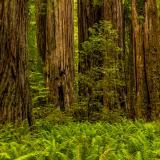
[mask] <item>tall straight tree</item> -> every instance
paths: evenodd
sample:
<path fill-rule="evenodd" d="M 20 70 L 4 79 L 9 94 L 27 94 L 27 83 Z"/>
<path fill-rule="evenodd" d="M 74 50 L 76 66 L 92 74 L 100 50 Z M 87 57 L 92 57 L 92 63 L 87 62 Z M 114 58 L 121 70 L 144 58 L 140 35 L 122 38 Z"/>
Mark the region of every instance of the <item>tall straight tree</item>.
<path fill-rule="evenodd" d="M 24 120 L 28 118 L 30 126 L 31 124 L 31 109 L 28 86 L 27 75 L 27 47 L 26 49 L 27 41 L 27 0 L 19 0 L 21 1 L 13 0 L 1 0 L 0 3 L 0 123 L 4 123 L 7 121 L 11 122 L 12 121 L 20 120 Z"/>
<path fill-rule="evenodd" d="M 149 120 L 152 119 L 160 117 L 159 113 L 160 113 L 160 96 L 159 89 L 160 91 L 159 72 L 160 69 L 159 64 L 159 60 L 160 46 L 159 42 L 160 38 L 158 20 L 156 0 L 152 0 L 142 1 L 140 4 L 138 0 L 132 0 L 132 14 L 133 36 L 133 49 L 135 65 L 136 95 L 135 111 L 138 118 L 142 118 L 142 117 Z"/>
<path fill-rule="evenodd" d="M 73 88 L 74 84 L 74 61 L 73 63 L 74 58 L 73 54 L 74 50 L 74 43 L 73 20 L 73 4 L 72 0 L 48 0 L 47 2 L 38 0 L 41 4 L 38 4 L 41 8 L 37 7 L 42 11 L 42 7 L 46 7 L 46 15 L 43 13 L 37 14 L 38 17 L 37 20 L 38 31 L 40 31 L 37 36 L 40 43 L 38 45 L 39 51 L 42 56 L 44 63 L 44 72 L 46 79 L 46 85 L 49 89 L 49 99 L 54 105 L 59 106 L 61 110 L 65 110 L 65 106 L 68 106 L 72 104 L 74 100 Z M 43 37 L 40 36 L 41 33 L 43 33 Z M 47 5 L 41 5 L 42 3 Z M 41 24 L 44 24 L 42 28 Z"/>

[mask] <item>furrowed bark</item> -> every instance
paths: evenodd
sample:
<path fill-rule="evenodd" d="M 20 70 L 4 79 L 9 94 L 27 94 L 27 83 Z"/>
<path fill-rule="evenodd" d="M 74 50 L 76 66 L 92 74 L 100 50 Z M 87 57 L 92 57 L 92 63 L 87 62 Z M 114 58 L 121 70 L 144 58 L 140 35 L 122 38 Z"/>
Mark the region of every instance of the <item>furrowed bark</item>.
<path fill-rule="evenodd" d="M 23 120 L 28 119 L 30 126 L 32 122 L 31 115 L 31 107 L 29 93 L 27 75 L 27 0 L 1 0 L 0 3 L 0 123 L 10 122 L 14 122 L 17 120 Z"/>
<path fill-rule="evenodd" d="M 143 1 L 142 7 L 140 11 L 138 8 L 137 2 L 136 0 L 132 0 L 132 24 L 134 29 L 133 30 L 133 50 L 135 62 L 136 88 L 136 107 L 135 105 L 136 116 L 139 118 L 144 118 L 148 120 L 159 118 L 159 108 L 160 96 L 158 90 L 160 89 L 159 76 L 159 54 L 160 50 L 159 37 L 159 28 L 158 21 L 157 8 L 156 1 L 154 0 Z"/>
<path fill-rule="evenodd" d="M 74 48 L 74 42 L 73 21 L 73 4 L 72 0 L 49 0 L 47 6 L 47 18 L 46 39 L 47 43 L 46 50 L 46 59 L 45 63 L 47 79 L 46 77 L 46 83 L 50 91 L 50 99 L 55 105 L 60 107 L 61 111 L 65 109 L 65 106 L 69 106 L 73 103 L 74 99 L 73 87 L 74 83 L 74 66 L 73 62 L 74 58 L 73 56 Z"/>

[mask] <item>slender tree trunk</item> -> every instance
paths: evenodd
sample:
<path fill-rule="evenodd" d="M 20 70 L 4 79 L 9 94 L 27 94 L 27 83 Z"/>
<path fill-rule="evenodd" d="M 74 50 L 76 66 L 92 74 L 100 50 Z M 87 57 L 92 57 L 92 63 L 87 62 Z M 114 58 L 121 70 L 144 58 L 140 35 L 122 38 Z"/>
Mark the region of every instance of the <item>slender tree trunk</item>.
<path fill-rule="evenodd" d="M 73 7 L 72 0 L 49 0 L 47 4 L 47 13 L 46 34 L 46 50 L 45 65 L 47 77 L 46 79 L 46 83 L 50 91 L 50 99 L 56 106 L 60 106 L 60 109 L 63 110 L 65 109 L 65 105 L 68 106 L 72 104 L 74 100 L 73 86 L 74 84 L 74 64 L 73 60 L 74 60 L 73 54 L 74 50 L 74 42 L 73 21 Z"/>
<path fill-rule="evenodd" d="M 132 33 L 133 35 L 133 29 L 132 24 L 130 19 L 130 24 L 128 24 L 128 39 L 129 37 L 128 42 L 129 43 L 128 46 L 129 50 L 128 57 L 128 62 L 126 62 L 127 64 L 128 72 L 126 72 L 127 76 L 127 105 L 128 113 L 130 118 L 135 119 L 135 91 L 135 74 L 134 69 L 135 67 L 133 51 L 133 47 L 132 42 L 133 42 L 133 38 Z"/>
<path fill-rule="evenodd" d="M 24 120 L 28 118 L 30 126 L 32 122 L 31 119 L 31 108 L 29 95 L 27 75 L 27 33 L 27 0 L 1 0 L 0 3 L 0 123 L 9 122 L 19 120 Z"/>

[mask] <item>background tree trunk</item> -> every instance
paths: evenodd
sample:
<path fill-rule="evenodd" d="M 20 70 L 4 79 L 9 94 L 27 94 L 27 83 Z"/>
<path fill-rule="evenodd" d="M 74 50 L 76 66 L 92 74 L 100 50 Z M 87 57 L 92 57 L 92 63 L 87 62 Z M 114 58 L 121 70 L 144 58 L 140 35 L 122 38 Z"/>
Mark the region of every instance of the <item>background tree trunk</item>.
<path fill-rule="evenodd" d="M 92 57 L 88 55 L 85 55 L 80 52 L 82 48 L 81 44 L 89 38 L 89 28 L 93 26 L 94 24 L 99 22 L 102 18 L 102 3 L 100 4 L 95 4 L 95 1 L 93 0 L 78 0 L 78 39 L 79 57 L 78 68 L 78 72 L 84 74 L 84 72 L 89 69 L 90 69 L 91 65 Z M 79 90 L 78 88 L 79 101 L 81 101 L 81 97 L 86 97 L 86 95 L 90 95 L 91 89 L 89 88 L 81 82 L 79 80 L 78 85 Z"/>
<path fill-rule="evenodd" d="M 127 61 L 126 68 L 127 68 L 126 71 L 128 72 L 125 72 L 127 81 L 127 104 L 128 114 L 129 114 L 128 116 L 133 119 L 135 118 L 135 87 L 136 89 L 135 84 L 136 86 L 135 81 L 136 83 L 135 78 L 135 65 L 133 51 L 133 35 L 132 31 L 133 29 L 131 19 L 129 20 L 128 29 L 128 49 L 129 47 L 128 54 L 126 50 L 126 52 L 128 55 L 128 59 L 127 57 L 128 63 Z"/>
<path fill-rule="evenodd" d="M 31 108 L 29 95 L 27 75 L 27 37 L 27 0 L 23 0 L 19 1 L 15 0 L 1 0 L 0 3 L 0 123 L 3 123 L 7 121 L 25 120 L 27 117 L 31 126 Z"/>
<path fill-rule="evenodd" d="M 124 31 L 125 30 L 124 23 L 123 7 L 123 3 L 122 0 L 103 0 L 103 19 L 112 23 L 113 27 L 113 28 L 117 30 L 118 37 L 118 41 L 116 40 L 115 42 L 117 45 L 121 50 L 119 54 L 115 55 L 115 63 L 119 63 L 119 70 L 117 73 L 117 77 L 123 82 L 125 82 L 124 75 L 124 61 L 125 57 L 124 52 L 124 40 L 125 36 Z M 122 109 L 126 111 L 126 95 L 125 91 L 126 89 L 125 87 L 121 87 L 115 86 L 116 90 L 114 92 L 119 95 L 119 105 L 121 108 Z M 108 108 L 109 108 L 109 102 L 106 94 L 108 87 L 105 87 L 104 90 L 104 106 Z M 110 53 L 109 56 L 113 55 L 113 53 Z"/>
<path fill-rule="evenodd" d="M 118 39 L 118 47 L 122 48 L 123 50 L 124 42 L 124 21 L 123 23 L 124 18 L 123 11 L 123 7 L 122 0 L 102 0 L 104 1 L 103 12 L 103 19 L 107 21 L 110 21 L 112 24 L 114 28 L 115 29 L 117 30 L 119 38 Z"/>
<path fill-rule="evenodd" d="M 94 25 L 94 24 L 99 22 L 102 18 L 102 4 L 94 4 L 94 0 L 78 0 L 78 41 L 79 51 L 81 48 L 81 43 L 87 40 L 89 36 L 89 32 L 88 29 Z M 85 57 L 81 54 L 79 54 L 79 66 L 78 68 L 79 72 L 84 72 L 82 71 L 86 70 L 89 66 L 90 61 L 89 63 L 90 58 L 89 57 Z"/>
<path fill-rule="evenodd" d="M 36 17 L 37 31 L 36 29 L 37 33 L 37 46 L 38 52 L 42 59 L 43 63 L 45 63 L 46 46 L 46 22 L 47 6 L 47 0 L 36 0 Z"/>

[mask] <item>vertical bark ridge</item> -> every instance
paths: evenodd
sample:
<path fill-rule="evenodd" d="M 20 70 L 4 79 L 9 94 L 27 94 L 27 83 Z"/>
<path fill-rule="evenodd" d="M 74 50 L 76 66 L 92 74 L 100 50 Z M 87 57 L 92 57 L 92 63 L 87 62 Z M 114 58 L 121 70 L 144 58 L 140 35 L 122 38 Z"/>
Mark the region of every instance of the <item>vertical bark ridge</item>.
<path fill-rule="evenodd" d="M 143 11 L 139 12 L 137 6 L 137 2 L 136 0 L 132 0 L 132 24 L 134 29 L 133 32 L 133 51 L 135 59 L 135 63 L 136 83 L 136 104 L 135 108 L 137 117 L 140 118 L 144 118 L 148 120 L 159 118 L 159 111 L 160 105 L 159 107 L 160 96 L 158 91 L 160 88 L 159 77 L 158 79 L 159 74 L 159 70 L 160 70 L 158 62 L 159 60 L 159 52 L 160 48 L 159 41 L 159 36 L 157 36 L 157 34 L 159 35 L 159 30 L 158 19 L 156 1 L 154 0 L 143 1 L 141 8 L 142 10 Z"/>
<path fill-rule="evenodd" d="M 150 111 L 152 115 L 151 115 L 153 119 L 158 118 L 160 118 L 160 92 L 159 94 L 160 86 L 160 82 L 159 78 L 160 70 L 160 66 L 158 62 L 160 61 L 160 55 L 159 57 L 160 49 L 160 42 L 159 44 L 160 39 L 160 35 L 158 18 L 158 14 L 156 0 L 150 0 L 145 3 L 145 13 L 144 32 L 144 46 L 145 50 L 146 70 L 146 74 L 148 89 L 148 93 L 150 97 L 150 102 L 148 110 L 149 113 Z"/>
<path fill-rule="evenodd" d="M 29 93 L 28 87 L 27 74 L 27 50 L 26 46 L 27 42 L 27 1 L 25 0 L 2 0 L 0 3 L 0 60 L 0 123 L 4 123 L 7 121 L 12 122 L 10 121 L 23 120 L 28 118 L 31 124 L 31 113 Z"/>

